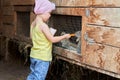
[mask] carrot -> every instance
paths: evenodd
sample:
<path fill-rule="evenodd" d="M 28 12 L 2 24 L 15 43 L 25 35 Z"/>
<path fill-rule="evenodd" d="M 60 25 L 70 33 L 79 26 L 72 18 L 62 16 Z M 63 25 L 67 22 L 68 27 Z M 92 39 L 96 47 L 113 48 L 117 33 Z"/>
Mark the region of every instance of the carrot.
<path fill-rule="evenodd" d="M 70 34 L 71 36 L 75 36 L 75 34 Z"/>

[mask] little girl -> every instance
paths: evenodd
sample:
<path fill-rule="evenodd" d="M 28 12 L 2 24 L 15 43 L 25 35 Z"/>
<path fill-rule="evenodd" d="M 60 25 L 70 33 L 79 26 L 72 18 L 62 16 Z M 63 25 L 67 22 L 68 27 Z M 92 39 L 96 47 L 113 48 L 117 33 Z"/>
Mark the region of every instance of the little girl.
<path fill-rule="evenodd" d="M 28 75 L 27 80 L 45 80 L 46 76 L 47 73 L 49 68 L 50 62 L 51 60 L 52 62 L 52 43 L 55 43 L 60 41 L 64 39 L 67 39 L 71 37 L 70 34 L 66 34 L 62 36 L 53 36 L 47 24 L 46 23 L 49 19 L 51 15 L 50 13 L 55 9 L 55 4 L 51 2 L 48 0 L 35 0 L 35 3 L 34 12 L 36 15 L 36 17 L 34 21 L 32 22 L 31 27 L 30 33 L 33 45 L 32 49 L 31 47 L 30 57 L 31 63 L 30 67 L 31 73 Z"/>

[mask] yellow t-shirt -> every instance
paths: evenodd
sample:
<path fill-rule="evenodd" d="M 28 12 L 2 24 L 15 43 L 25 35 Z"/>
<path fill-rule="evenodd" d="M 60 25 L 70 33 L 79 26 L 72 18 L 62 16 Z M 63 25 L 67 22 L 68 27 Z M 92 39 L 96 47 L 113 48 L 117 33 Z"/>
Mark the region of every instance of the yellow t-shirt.
<path fill-rule="evenodd" d="M 50 42 L 42 32 L 42 31 L 39 30 L 39 26 L 36 26 L 31 29 L 31 34 L 33 45 L 33 47 L 31 49 L 30 57 L 42 60 L 47 61 L 51 61 L 52 59 L 52 42 Z"/>

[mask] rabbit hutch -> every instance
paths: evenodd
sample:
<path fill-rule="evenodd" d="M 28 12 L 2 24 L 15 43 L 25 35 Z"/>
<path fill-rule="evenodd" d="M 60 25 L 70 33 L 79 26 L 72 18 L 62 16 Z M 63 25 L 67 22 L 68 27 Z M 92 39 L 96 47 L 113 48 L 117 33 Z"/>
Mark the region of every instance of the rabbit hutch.
<path fill-rule="evenodd" d="M 57 31 L 55 35 L 62 35 L 67 33 L 74 34 L 76 35 L 72 37 L 68 40 L 63 40 L 60 42 L 53 44 L 53 55 L 55 55 L 55 58 L 59 60 L 60 59 L 62 60 L 90 70 L 110 76 L 116 78 L 120 79 L 120 34 L 119 36 L 120 30 L 120 22 L 119 24 L 120 16 L 120 1 L 118 0 L 50 0 L 50 1 L 55 3 L 56 5 L 56 10 L 53 11 L 50 19 L 48 23 L 49 26 L 54 28 L 58 30 Z M 35 16 L 33 12 L 34 2 L 34 0 L 0 0 L 0 59 L 1 61 L 10 62 L 14 61 L 18 64 L 17 60 L 22 60 L 24 62 L 23 65 L 27 63 L 29 59 L 29 57 L 28 59 L 30 49 L 32 46 L 31 40 L 29 35 L 30 25 L 33 20 L 34 20 Z M 23 57 L 18 57 L 21 56 Z M 70 79 L 73 80 L 75 79 Z"/>

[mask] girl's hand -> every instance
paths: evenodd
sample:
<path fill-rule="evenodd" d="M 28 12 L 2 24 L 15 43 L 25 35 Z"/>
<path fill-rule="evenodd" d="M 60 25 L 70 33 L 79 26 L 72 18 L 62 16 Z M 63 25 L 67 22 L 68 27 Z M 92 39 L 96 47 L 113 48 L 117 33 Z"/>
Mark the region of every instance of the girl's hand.
<path fill-rule="evenodd" d="M 64 35 L 66 39 L 68 39 L 72 36 L 70 34 L 66 34 Z"/>

